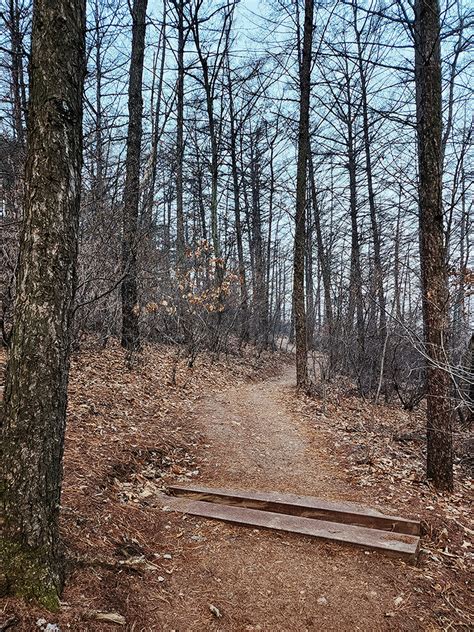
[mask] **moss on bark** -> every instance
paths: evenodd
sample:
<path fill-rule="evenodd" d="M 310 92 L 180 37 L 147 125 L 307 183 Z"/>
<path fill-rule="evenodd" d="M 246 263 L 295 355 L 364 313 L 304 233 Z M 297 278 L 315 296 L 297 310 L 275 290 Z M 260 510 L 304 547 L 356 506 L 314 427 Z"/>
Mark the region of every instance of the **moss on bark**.
<path fill-rule="evenodd" d="M 0 594 L 8 594 L 34 601 L 52 612 L 58 611 L 60 607 L 59 596 L 61 582 L 59 576 L 52 573 L 50 565 L 45 562 L 44 555 L 41 551 L 36 551 L 26 546 L 0 536 L 0 565 L 2 569 L 0 576 Z"/>

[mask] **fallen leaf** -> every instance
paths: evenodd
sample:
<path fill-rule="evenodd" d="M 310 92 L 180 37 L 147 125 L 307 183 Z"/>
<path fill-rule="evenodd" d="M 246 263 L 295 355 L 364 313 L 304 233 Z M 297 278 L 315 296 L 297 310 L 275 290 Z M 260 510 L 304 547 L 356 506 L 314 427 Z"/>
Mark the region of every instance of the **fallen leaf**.
<path fill-rule="evenodd" d="M 92 610 L 90 611 L 86 611 L 83 615 L 87 618 L 92 619 L 114 623 L 120 625 L 126 625 L 126 619 L 121 614 L 114 612 L 106 613 L 108 612 L 96 611 Z"/>
<path fill-rule="evenodd" d="M 222 616 L 222 615 L 220 611 L 217 607 L 212 604 L 210 604 L 209 607 L 210 610 L 213 615 L 217 618 L 221 618 Z"/>

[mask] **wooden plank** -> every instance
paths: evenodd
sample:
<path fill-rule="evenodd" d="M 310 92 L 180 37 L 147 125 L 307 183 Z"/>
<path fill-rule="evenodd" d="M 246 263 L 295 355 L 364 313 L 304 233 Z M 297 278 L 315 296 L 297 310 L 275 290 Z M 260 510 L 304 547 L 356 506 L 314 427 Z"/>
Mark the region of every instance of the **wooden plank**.
<path fill-rule="evenodd" d="M 420 535 L 420 521 L 409 520 L 396 516 L 387 515 L 370 508 L 351 503 L 326 501 L 318 498 L 271 492 L 240 491 L 225 489 L 214 489 L 202 486 L 191 485 L 187 486 L 172 485 L 167 488 L 173 495 L 189 497 L 198 500 L 243 507 L 251 509 L 259 509 L 273 512 L 348 524 L 412 535 Z"/>
<path fill-rule="evenodd" d="M 358 547 L 367 550 L 379 551 L 415 563 L 418 554 L 420 539 L 415 536 L 350 525 L 259 510 L 180 498 L 173 498 L 170 504 L 171 509 L 195 516 L 214 519 L 254 527 L 276 530 L 313 537 L 320 540 Z"/>

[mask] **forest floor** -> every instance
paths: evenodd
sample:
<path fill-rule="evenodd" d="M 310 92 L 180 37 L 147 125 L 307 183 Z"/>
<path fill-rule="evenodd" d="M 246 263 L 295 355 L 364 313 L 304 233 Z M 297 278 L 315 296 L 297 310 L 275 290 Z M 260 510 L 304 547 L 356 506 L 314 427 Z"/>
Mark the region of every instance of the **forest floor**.
<path fill-rule="evenodd" d="M 342 381 L 330 388 L 324 401 L 299 395 L 295 392 L 293 358 L 284 354 L 264 354 L 216 360 L 203 354 L 191 369 L 175 349 L 149 347 L 138 364 L 127 369 L 122 351 L 114 343 L 105 350 L 86 349 L 74 357 L 71 374 L 62 515 L 62 530 L 69 570 L 61 611 L 55 615 L 10 599 L 0 600 L 0 629 L 28 631 L 76 631 L 124 629 L 132 631 L 287 631 L 468 630 L 474 622 L 468 579 L 473 556 L 472 479 L 458 464 L 456 492 L 449 496 L 435 493 L 423 478 L 423 410 L 408 413 L 397 406 L 375 405 L 358 397 Z M 349 500 L 422 521 L 424 532 L 419 563 L 415 567 L 385 556 L 296 536 L 193 518 L 169 510 L 161 492 L 170 482 L 197 482 L 217 487 L 288 492 L 338 500 Z"/>

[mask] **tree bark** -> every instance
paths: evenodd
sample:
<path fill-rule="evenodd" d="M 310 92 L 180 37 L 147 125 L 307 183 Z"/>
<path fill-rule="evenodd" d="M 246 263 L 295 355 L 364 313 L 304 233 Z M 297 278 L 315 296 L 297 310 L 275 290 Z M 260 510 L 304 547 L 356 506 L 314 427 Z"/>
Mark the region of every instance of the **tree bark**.
<path fill-rule="evenodd" d="M 192 31 L 195 46 L 202 73 L 201 82 L 205 93 L 211 155 L 210 165 L 211 187 L 210 212 L 210 231 L 216 264 L 215 275 L 216 286 L 221 287 L 224 278 L 225 268 L 225 257 L 222 253 L 219 230 L 218 205 L 219 154 L 222 126 L 219 122 L 215 112 L 216 87 L 220 73 L 228 53 L 230 41 L 230 35 L 233 17 L 234 5 L 231 3 L 225 7 L 221 29 L 219 36 L 217 48 L 212 54 L 201 42 L 200 25 L 207 20 L 198 16 L 202 6 L 202 2 L 196 2 L 190 20 L 190 27 Z"/>
<path fill-rule="evenodd" d="M 29 117 L 25 182 L 26 189 L 24 219 L 21 242 L 11 350 L 7 373 L 2 431 L 2 457 L 0 461 L 0 505 L 1 509 L 0 566 L 4 584 L 1 588 L 12 594 L 35 599 L 49 609 L 58 609 L 63 580 L 58 527 L 69 361 L 69 335 L 76 272 L 82 153 L 82 97 L 85 68 L 85 0 L 36 0 L 33 11 Z"/>
<path fill-rule="evenodd" d="M 401 301 L 401 285 L 400 262 L 401 223 L 401 218 L 402 190 L 402 186 L 400 182 L 399 189 L 399 198 L 397 212 L 397 216 L 394 240 L 394 296 L 395 314 L 398 324 L 403 320 L 402 316 Z"/>
<path fill-rule="evenodd" d="M 453 490 L 452 410 L 450 400 L 451 390 L 450 377 L 447 371 L 447 336 L 449 307 L 448 283 L 442 202 L 442 100 L 440 34 L 440 16 L 438 0 L 417 0 L 415 7 L 415 68 L 419 179 L 419 227 L 425 351 L 428 357 L 426 380 L 427 406 L 427 476 L 438 489 Z"/>
<path fill-rule="evenodd" d="M 183 169 L 184 147 L 184 49 L 185 43 L 184 20 L 184 0 L 179 0 L 175 3 L 178 19 L 178 42 L 177 59 L 178 63 L 177 98 L 177 125 L 176 148 L 176 223 L 176 246 L 177 272 L 183 271 L 185 260 L 184 219 L 183 194 Z"/>
<path fill-rule="evenodd" d="M 136 351 L 140 350 L 139 322 L 137 252 L 138 248 L 139 230 L 138 218 L 139 214 L 141 142 L 142 136 L 142 112 L 143 108 L 142 85 L 145 43 L 147 0 L 134 0 L 132 10 L 132 49 L 129 80 L 128 99 L 129 119 L 127 141 L 126 166 L 126 174 L 123 204 L 122 263 L 124 278 L 121 289 L 122 301 L 122 346 L 129 351 Z"/>
<path fill-rule="evenodd" d="M 261 168 L 260 146 L 261 128 L 260 125 L 251 136 L 250 161 L 250 171 L 252 195 L 252 238 L 254 257 L 254 288 L 253 297 L 255 313 L 255 342 L 264 349 L 268 346 L 268 294 L 266 284 L 266 275 L 265 254 L 262 231 L 261 202 L 261 178 L 260 174 Z"/>
<path fill-rule="evenodd" d="M 219 169 L 218 142 L 214 109 L 215 85 L 215 76 L 209 72 L 209 54 L 204 53 L 201 45 L 199 29 L 199 20 L 197 14 L 194 18 L 193 27 L 194 42 L 196 47 L 202 71 L 202 81 L 205 92 L 211 150 L 210 172 L 211 178 L 211 197 L 210 204 L 211 226 L 211 235 L 215 258 L 218 262 L 216 268 L 216 274 L 217 284 L 220 285 L 223 277 L 223 268 L 219 261 L 221 256 L 221 251 L 218 226 L 218 181 Z"/>
<path fill-rule="evenodd" d="M 22 88 L 23 64 L 21 44 L 22 36 L 20 30 L 19 8 L 16 0 L 10 0 L 9 5 L 9 23 L 11 47 L 11 85 L 13 116 L 13 127 L 15 134 L 15 138 L 20 148 L 24 149 L 23 105 L 22 96 Z"/>
<path fill-rule="evenodd" d="M 348 317 L 349 329 L 353 330 L 354 313 L 356 316 L 357 354 L 356 362 L 361 365 L 365 360 L 364 356 L 365 342 L 362 284 L 362 272 L 360 258 L 360 242 L 358 226 L 356 157 L 352 105 L 352 98 L 349 73 L 346 67 L 347 120 L 347 161 L 349 176 L 351 233 L 351 260 Z"/>
<path fill-rule="evenodd" d="M 150 181 L 144 206 L 143 216 L 143 222 L 149 238 L 151 236 L 153 228 L 153 209 L 155 201 L 155 196 L 157 175 L 159 142 L 161 138 L 164 126 L 161 122 L 163 91 L 167 45 L 167 14 L 168 8 L 167 1 L 164 0 L 163 5 L 162 22 L 158 48 L 161 49 L 161 56 L 156 98 L 155 110 L 153 114 L 152 129 L 150 177 Z M 152 89 L 152 105 L 153 103 L 154 83 Z"/>
<path fill-rule="evenodd" d="M 313 0 L 305 0 L 305 8 L 302 56 L 299 73 L 300 81 L 300 101 L 297 172 L 296 203 L 294 249 L 293 284 L 293 304 L 295 323 L 296 361 L 296 375 L 297 387 L 305 389 L 308 385 L 306 316 L 305 301 L 305 255 L 306 233 L 306 204 L 307 164 L 309 149 L 309 114 L 312 44 L 313 28 Z"/>
<path fill-rule="evenodd" d="M 306 288 L 307 333 L 307 343 L 309 351 L 314 349 L 315 325 L 316 327 L 315 316 L 314 286 L 313 269 L 314 260 L 313 255 L 313 210 L 312 205 L 308 202 L 307 209 L 306 252 L 305 272 Z M 308 199 L 311 197 L 308 194 Z"/>
<path fill-rule="evenodd" d="M 312 156 L 310 151 L 309 160 L 309 173 L 311 189 L 311 194 L 313 211 L 314 229 L 316 237 L 317 254 L 320 267 L 323 287 L 324 303 L 324 328 L 327 335 L 327 343 L 330 362 L 330 367 L 333 368 L 334 362 L 334 350 L 335 346 L 334 335 L 334 317 L 331 294 L 331 274 L 330 259 L 324 246 L 321 222 L 321 214 L 318 202 L 316 184 L 316 179 Z"/>
<path fill-rule="evenodd" d="M 236 236 L 240 289 L 240 298 L 241 302 L 240 309 L 241 314 L 240 331 L 240 336 L 241 342 L 247 342 L 249 338 L 249 323 L 248 294 L 244 255 L 243 244 L 243 235 L 240 204 L 240 189 L 237 154 L 237 132 L 236 128 L 231 70 L 228 58 L 228 85 L 229 105 L 230 127 L 230 147 L 233 191 L 234 203 L 234 212 Z"/>
<path fill-rule="evenodd" d="M 381 248 L 381 238 L 379 224 L 377 214 L 376 201 L 373 180 L 369 112 L 367 88 L 367 69 L 364 65 L 363 54 L 364 52 L 361 39 L 361 31 L 358 27 L 357 20 L 357 6 L 354 1 L 353 8 L 354 24 L 357 46 L 357 60 L 359 72 L 362 107 L 362 121 L 368 196 L 374 253 L 374 263 L 375 285 L 379 306 L 379 332 L 380 348 L 384 347 L 385 335 L 385 331 L 387 323 L 386 312 L 386 304 L 383 280 L 383 270 Z"/>
<path fill-rule="evenodd" d="M 94 49 L 90 56 L 94 58 L 96 81 L 95 106 L 95 119 L 94 123 L 95 127 L 95 172 L 93 180 L 92 189 L 94 204 L 94 213 L 98 216 L 103 212 L 106 201 L 105 172 L 104 141 L 103 128 L 104 128 L 103 113 L 103 102 L 102 98 L 103 90 L 103 59 L 101 29 L 100 4 L 100 0 L 96 0 L 93 7 L 95 36 Z"/>

